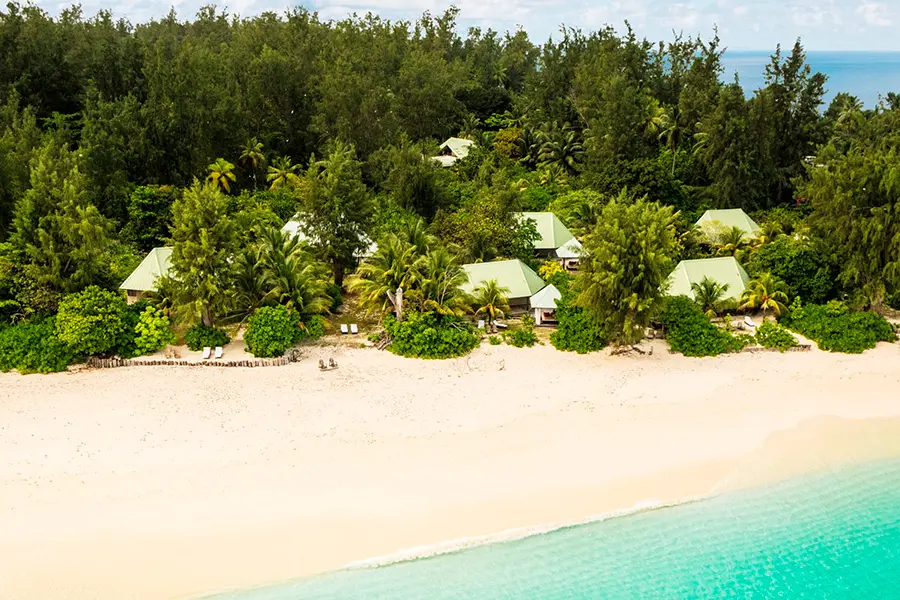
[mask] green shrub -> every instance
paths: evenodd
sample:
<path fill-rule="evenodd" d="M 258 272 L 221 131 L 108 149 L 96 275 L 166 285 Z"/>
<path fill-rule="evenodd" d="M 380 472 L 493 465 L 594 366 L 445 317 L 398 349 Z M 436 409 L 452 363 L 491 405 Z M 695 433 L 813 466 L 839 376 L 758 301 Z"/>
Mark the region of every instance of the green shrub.
<path fill-rule="evenodd" d="M 169 344 L 174 343 L 175 337 L 170 327 L 169 319 L 161 311 L 149 306 L 141 312 L 135 328 L 135 345 L 138 353 L 144 355 L 153 353 Z"/>
<path fill-rule="evenodd" d="M 531 315 L 525 315 L 522 319 L 522 329 L 505 332 L 503 336 L 507 343 L 516 347 L 533 347 L 537 342 L 537 337 L 534 333 L 535 321 Z"/>
<path fill-rule="evenodd" d="M 248 324 L 244 337 L 248 351 L 257 357 L 276 357 L 281 356 L 301 339 L 303 334 L 299 326 L 299 318 L 295 312 L 282 306 L 259 308 L 248 320 Z"/>
<path fill-rule="evenodd" d="M 798 298 L 792 304 L 788 313 L 780 321 L 789 328 L 815 341 L 820 349 L 834 352 L 853 353 L 860 353 L 867 349 L 874 348 L 878 341 L 896 341 L 896 335 L 891 325 L 883 317 L 871 312 L 853 312 L 842 302 L 832 301 L 824 305 L 802 305 Z"/>
<path fill-rule="evenodd" d="M 341 292 L 341 288 L 332 282 L 330 282 L 326 285 L 325 292 L 331 299 L 331 304 L 329 308 L 329 313 L 335 313 L 339 307 L 340 308 L 343 303 L 343 298 Z"/>
<path fill-rule="evenodd" d="M 757 343 L 766 348 L 777 348 L 783 352 L 798 345 L 796 340 L 792 333 L 785 328 L 771 321 L 766 321 L 757 328 L 755 339 Z"/>
<path fill-rule="evenodd" d="M 322 316 L 314 315 L 302 324 L 302 334 L 307 338 L 311 340 L 317 340 L 325 335 L 326 320 Z"/>
<path fill-rule="evenodd" d="M 419 313 L 409 312 L 404 321 L 398 321 L 392 316 L 385 317 L 384 328 L 391 337 L 392 342 L 389 348 L 393 353 L 403 356 L 431 359 L 449 358 L 466 354 L 478 345 L 479 338 L 473 333 L 471 326 L 452 317 L 438 315 L 431 313 Z"/>
<path fill-rule="evenodd" d="M 666 299 L 660 319 L 666 330 L 666 336 L 671 349 L 687 356 L 697 357 L 704 356 L 715 356 L 723 353 L 739 351 L 747 345 L 749 336 L 738 338 L 716 327 L 697 305 L 687 296 L 678 296 Z"/>
<path fill-rule="evenodd" d="M 229 342 L 230 338 L 223 330 L 198 324 L 187 331 L 184 336 L 186 344 L 191 351 L 198 351 L 206 347 L 212 347 L 223 346 Z"/>
<path fill-rule="evenodd" d="M 510 332 L 506 332 L 502 335 L 508 344 L 517 347 L 533 347 L 537 342 L 537 336 L 532 332 L 521 330 L 515 330 Z"/>
<path fill-rule="evenodd" d="M 127 336 L 129 328 L 129 308 L 121 295 L 102 289 L 93 285 L 78 293 L 65 296 L 60 303 L 56 323 L 57 337 L 77 355 L 91 355 L 107 353 L 123 343 L 123 336 Z"/>
<path fill-rule="evenodd" d="M 50 318 L 41 322 L 31 323 L 23 323 L 0 329 L 0 371 L 5 372 L 14 369 L 23 374 L 32 373 L 44 373 L 64 371 L 75 359 L 75 355 L 69 347 L 58 339 L 55 318 Z"/>
<path fill-rule="evenodd" d="M 490 345 L 499 345 L 503 342 L 502 341 L 500 337 L 495 335 L 491 335 L 493 336 L 488 336 L 488 340 Z"/>
<path fill-rule="evenodd" d="M 551 344 L 557 349 L 563 351 L 572 351 L 582 354 L 601 350 L 607 345 L 608 341 L 604 331 L 582 308 L 573 305 L 575 293 L 568 287 L 572 277 L 564 273 L 559 273 L 551 277 L 550 282 L 560 290 L 562 296 L 557 302 L 556 316 L 557 322 L 556 330 L 550 334 Z"/>

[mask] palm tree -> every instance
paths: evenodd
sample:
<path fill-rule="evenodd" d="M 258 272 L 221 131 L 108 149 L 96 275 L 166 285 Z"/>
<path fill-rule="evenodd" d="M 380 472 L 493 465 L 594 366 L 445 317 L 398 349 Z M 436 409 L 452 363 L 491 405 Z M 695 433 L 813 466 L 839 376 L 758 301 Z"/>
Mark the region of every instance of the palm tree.
<path fill-rule="evenodd" d="M 708 277 L 704 277 L 700 282 L 692 283 L 691 287 L 694 297 L 695 302 L 708 316 L 712 317 L 718 314 L 723 307 L 723 299 L 729 287 L 729 283 L 722 284 Z"/>
<path fill-rule="evenodd" d="M 488 325 L 490 325 L 498 318 L 502 318 L 510 309 L 507 295 L 510 289 L 500 286 L 496 280 L 488 280 L 476 288 L 473 297 L 473 304 L 476 316 L 484 315 Z"/>
<path fill-rule="evenodd" d="M 264 234 L 262 260 L 266 284 L 269 289 L 266 298 L 294 310 L 302 316 L 318 314 L 326 312 L 331 304 L 331 299 L 326 292 L 327 268 L 313 259 L 299 239 L 272 227 Z"/>
<path fill-rule="evenodd" d="M 782 280 L 768 272 L 762 274 L 756 279 L 751 281 L 741 297 L 740 310 L 761 310 L 764 314 L 770 311 L 777 316 L 785 312 L 788 301 L 787 286 Z"/>
<path fill-rule="evenodd" d="M 522 127 L 522 131 L 518 141 L 518 149 L 521 163 L 530 168 L 534 168 L 538 164 L 541 146 L 541 138 L 540 133 L 531 124 L 526 124 Z"/>
<path fill-rule="evenodd" d="M 652 136 L 657 137 L 668 123 L 667 114 L 666 109 L 659 104 L 658 100 L 648 95 L 645 101 L 645 112 L 643 126 L 647 134 Z"/>
<path fill-rule="evenodd" d="M 300 185 L 302 179 L 296 174 L 300 167 L 299 165 L 293 165 L 288 157 L 277 157 L 268 168 L 267 180 L 270 184 L 270 189 L 274 190 L 285 186 L 296 187 Z"/>
<path fill-rule="evenodd" d="M 360 306 L 369 314 L 377 314 L 382 315 L 397 308 L 394 304 L 393 295 L 398 288 L 407 290 L 413 286 L 417 279 L 417 268 L 419 256 L 414 246 L 400 239 L 392 234 L 380 242 L 377 250 L 373 255 L 359 266 L 355 275 L 348 279 L 348 289 L 358 294 Z"/>
<path fill-rule="evenodd" d="M 247 140 L 241 147 L 241 152 L 239 160 L 242 165 L 252 172 L 255 190 L 257 186 L 257 173 L 260 166 L 264 163 L 265 159 L 263 152 L 263 145 L 255 136 Z"/>
<path fill-rule="evenodd" d="M 230 192 L 230 186 L 229 181 L 234 182 L 236 179 L 233 171 L 235 166 L 223 158 L 219 158 L 213 163 L 207 166 L 209 173 L 207 177 L 207 182 L 214 187 L 220 188 L 226 192 Z"/>
<path fill-rule="evenodd" d="M 664 141 L 666 146 L 670 149 L 673 155 L 671 174 L 674 178 L 677 158 L 677 152 L 681 139 L 681 130 L 678 121 L 677 107 L 675 110 L 671 111 L 666 110 L 664 113 L 661 126 L 661 130 L 658 136 L 660 140 Z"/>
<path fill-rule="evenodd" d="M 268 292 L 266 284 L 266 274 L 261 261 L 262 257 L 260 251 L 254 248 L 247 248 L 235 258 L 234 287 L 234 316 L 242 318 L 250 315 L 263 304 Z"/>
<path fill-rule="evenodd" d="M 438 242 L 437 238 L 427 231 L 427 223 L 420 217 L 417 217 L 406 220 L 400 230 L 396 235 L 402 240 L 412 245 L 415 249 L 416 254 L 421 255 L 425 255 L 429 249 L 435 247 Z"/>
<path fill-rule="evenodd" d="M 470 310 L 470 298 L 461 288 L 468 280 L 467 274 L 461 267 L 455 257 L 442 247 L 438 247 L 422 258 L 419 269 L 420 275 L 419 284 L 415 295 L 419 297 L 423 309 L 443 315 L 461 316 Z"/>
<path fill-rule="evenodd" d="M 737 226 L 733 226 L 723 232 L 717 245 L 718 253 L 722 255 L 738 256 L 748 244 L 748 240 L 746 236 L 746 232 Z"/>
<path fill-rule="evenodd" d="M 889 110 L 900 110 L 900 95 L 894 92 L 890 92 L 886 94 L 886 95 L 884 100 Z"/>
<path fill-rule="evenodd" d="M 466 139 L 473 139 L 478 136 L 480 129 L 480 121 L 473 113 L 467 113 L 463 119 L 459 133 L 459 137 Z"/>
<path fill-rule="evenodd" d="M 539 133 L 541 144 L 538 159 L 538 165 L 542 167 L 556 165 L 563 169 L 568 175 L 575 175 L 580 169 L 580 165 L 584 156 L 584 148 L 574 130 L 567 123 L 561 128 L 555 125 Z"/>

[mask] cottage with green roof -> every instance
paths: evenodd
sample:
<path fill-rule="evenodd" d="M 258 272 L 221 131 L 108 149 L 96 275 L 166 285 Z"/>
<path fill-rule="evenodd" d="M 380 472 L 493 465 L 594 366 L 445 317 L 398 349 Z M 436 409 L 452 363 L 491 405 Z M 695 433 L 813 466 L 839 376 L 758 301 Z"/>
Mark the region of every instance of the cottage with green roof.
<path fill-rule="evenodd" d="M 536 293 L 545 287 L 545 283 L 533 270 L 520 260 L 507 260 L 467 264 L 462 266 L 468 277 L 468 282 L 461 287 L 466 293 L 474 294 L 476 288 L 491 280 L 496 280 L 499 286 L 508 289 L 507 296 L 511 306 L 528 308 L 529 299 Z"/>
<path fill-rule="evenodd" d="M 744 239 L 750 239 L 756 236 L 761 228 L 741 209 L 724 209 L 722 210 L 707 210 L 695 224 L 710 241 L 714 241 L 715 238 L 723 232 L 732 228 L 737 227 L 745 232 Z"/>
<path fill-rule="evenodd" d="M 452 167 L 458 159 L 465 158 L 474 144 L 472 140 L 461 138 L 451 137 L 441 145 L 438 156 L 432 157 L 443 167 Z"/>
<path fill-rule="evenodd" d="M 681 260 L 668 279 L 667 295 L 672 296 L 684 295 L 694 300 L 692 284 L 698 283 L 706 277 L 719 283 L 728 286 L 723 299 L 730 299 L 739 300 L 750 281 L 747 273 L 734 257 L 722 257 L 705 259 Z"/>
<path fill-rule="evenodd" d="M 574 236 L 556 215 L 551 212 L 520 212 L 514 214 L 518 219 L 534 221 L 539 237 L 535 242 L 535 250 L 539 255 L 555 257 L 558 249 L 566 245 Z"/>
<path fill-rule="evenodd" d="M 168 276 L 172 247 L 158 247 L 151 250 L 139 265 L 119 287 L 126 292 L 128 304 L 134 303 L 149 293 L 157 290 L 157 278 Z"/>

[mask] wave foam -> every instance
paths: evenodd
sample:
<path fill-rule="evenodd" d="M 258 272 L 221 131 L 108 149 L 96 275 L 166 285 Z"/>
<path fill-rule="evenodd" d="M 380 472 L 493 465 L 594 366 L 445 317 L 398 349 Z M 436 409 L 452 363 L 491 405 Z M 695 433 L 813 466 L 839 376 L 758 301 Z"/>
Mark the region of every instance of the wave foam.
<path fill-rule="evenodd" d="M 535 536 L 543 535 L 570 528 L 679 505 L 687 504 L 711 498 L 716 494 L 711 494 L 666 502 L 654 500 L 641 501 L 629 508 L 597 514 L 582 518 L 556 522 L 543 525 L 507 529 L 496 533 L 455 539 L 431 545 L 414 547 L 375 557 L 347 563 L 341 570 L 371 569 L 458 552 L 481 546 L 515 541 Z"/>

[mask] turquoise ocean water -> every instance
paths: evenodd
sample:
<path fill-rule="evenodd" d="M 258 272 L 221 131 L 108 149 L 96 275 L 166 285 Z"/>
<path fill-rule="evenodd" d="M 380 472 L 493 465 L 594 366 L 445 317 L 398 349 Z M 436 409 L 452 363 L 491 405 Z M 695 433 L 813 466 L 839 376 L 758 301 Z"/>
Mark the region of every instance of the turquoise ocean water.
<path fill-rule="evenodd" d="M 825 108 L 837 92 L 845 92 L 857 96 L 869 110 L 877 105 L 879 96 L 891 92 L 900 93 L 900 52 L 821 52 L 809 51 L 807 59 L 813 71 L 818 71 L 828 76 L 826 85 Z M 722 78 L 727 82 L 732 82 L 736 72 L 745 91 L 749 95 L 764 85 L 765 65 L 769 63 L 770 52 L 752 51 L 728 51 L 723 56 L 724 73 Z"/>
<path fill-rule="evenodd" d="M 213 596 L 217 600 L 433 600 L 456 599 L 486 600 L 637 599 L 771 599 L 900 600 L 900 459 L 850 467 L 820 475 L 798 478 L 767 487 L 730 493 L 687 504 L 618 517 L 509 542 L 491 544 L 457 552 L 375 568 L 352 569 L 268 587 Z"/>

